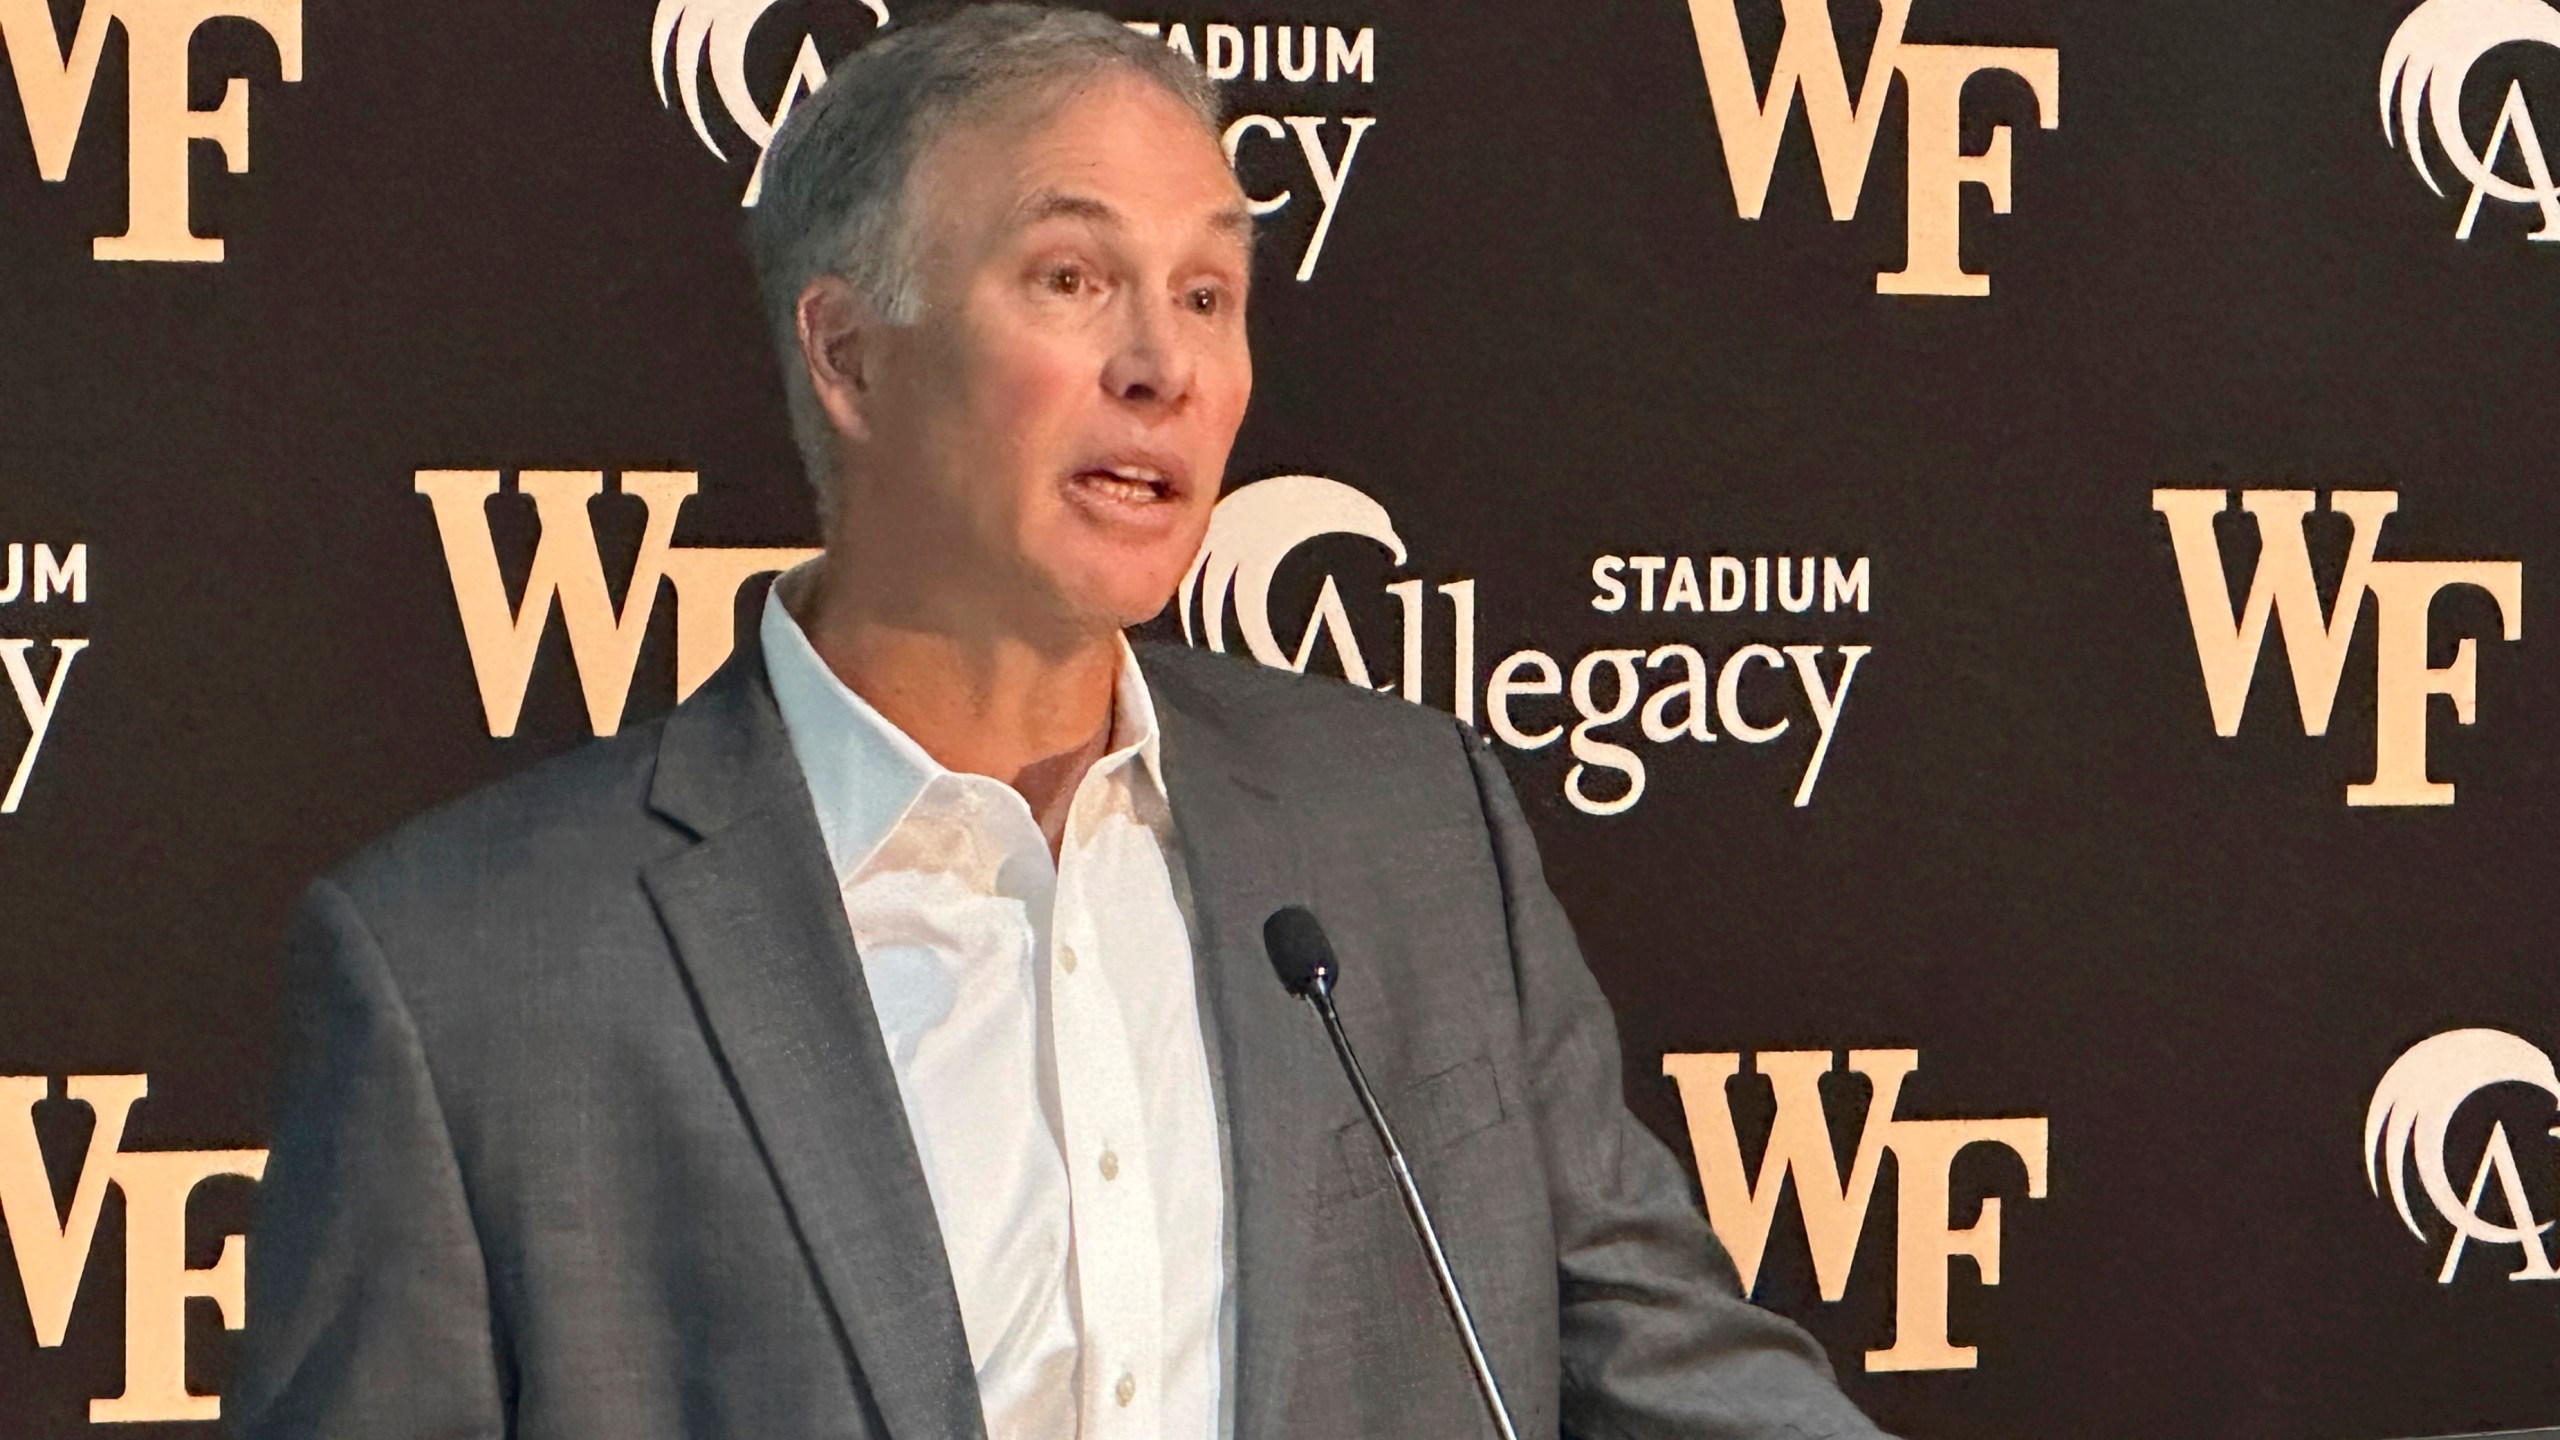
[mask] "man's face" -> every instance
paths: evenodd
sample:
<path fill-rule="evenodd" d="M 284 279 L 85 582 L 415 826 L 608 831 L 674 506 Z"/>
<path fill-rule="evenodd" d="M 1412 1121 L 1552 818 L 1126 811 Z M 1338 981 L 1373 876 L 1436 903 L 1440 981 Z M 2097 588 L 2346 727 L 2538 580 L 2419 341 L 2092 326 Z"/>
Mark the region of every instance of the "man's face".
<path fill-rule="evenodd" d="M 1105 75 L 1045 104 L 955 128 L 922 157 L 909 198 L 926 309 L 920 324 L 882 333 L 842 524 L 873 533 L 862 553 L 903 546 L 897 566 L 949 620 L 1078 632 L 1137 623 L 1160 612 L 1198 548 L 1251 390 L 1251 367 L 1244 327 L 1251 236 L 1239 189 L 1215 139 L 1181 103 L 1136 76 Z"/>

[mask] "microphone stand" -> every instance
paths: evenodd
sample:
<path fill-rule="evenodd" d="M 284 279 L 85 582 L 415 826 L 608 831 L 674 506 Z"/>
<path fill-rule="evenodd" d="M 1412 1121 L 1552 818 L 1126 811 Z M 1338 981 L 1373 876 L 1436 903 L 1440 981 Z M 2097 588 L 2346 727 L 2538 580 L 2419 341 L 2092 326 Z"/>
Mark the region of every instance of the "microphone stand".
<path fill-rule="evenodd" d="M 1350 1045 L 1331 997 L 1332 976 L 1319 972 L 1302 992 L 1317 1012 L 1373 1128 L 1384 1147 L 1401 1202 L 1424 1249 L 1440 1294 L 1452 1315 L 1475 1381 L 1502 1440 L 1519 1440 L 1453 1274 L 1400 1147 Z"/>

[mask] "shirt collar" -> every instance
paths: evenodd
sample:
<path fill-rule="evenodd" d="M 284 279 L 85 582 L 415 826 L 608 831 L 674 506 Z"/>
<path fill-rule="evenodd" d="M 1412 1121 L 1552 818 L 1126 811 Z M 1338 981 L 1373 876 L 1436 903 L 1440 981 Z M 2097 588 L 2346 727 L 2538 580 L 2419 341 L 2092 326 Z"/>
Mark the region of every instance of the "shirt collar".
<path fill-rule="evenodd" d="M 777 578 L 766 597 L 759 628 L 764 661 L 776 702 L 813 801 L 831 864 L 839 877 L 849 875 L 896 828 L 935 781 L 954 774 L 837 677 L 819 656 L 781 598 L 787 585 L 796 590 L 814 561 Z M 1150 691 L 1126 637 L 1115 637 L 1121 661 L 1115 683 L 1114 748 L 1097 760 L 1091 773 L 1108 776 L 1134 757 L 1159 796 L 1164 795 L 1160 733 Z"/>

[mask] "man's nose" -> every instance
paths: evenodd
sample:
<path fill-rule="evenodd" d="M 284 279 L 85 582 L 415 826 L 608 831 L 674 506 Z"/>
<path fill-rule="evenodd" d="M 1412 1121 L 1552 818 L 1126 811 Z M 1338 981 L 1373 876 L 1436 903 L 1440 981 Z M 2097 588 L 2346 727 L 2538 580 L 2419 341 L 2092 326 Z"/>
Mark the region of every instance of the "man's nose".
<path fill-rule="evenodd" d="M 1176 408 L 1189 397 L 1198 357 L 1180 334 L 1168 302 L 1142 301 L 1129 306 L 1118 343 L 1101 376 L 1107 392 L 1123 402 L 1154 408 Z"/>

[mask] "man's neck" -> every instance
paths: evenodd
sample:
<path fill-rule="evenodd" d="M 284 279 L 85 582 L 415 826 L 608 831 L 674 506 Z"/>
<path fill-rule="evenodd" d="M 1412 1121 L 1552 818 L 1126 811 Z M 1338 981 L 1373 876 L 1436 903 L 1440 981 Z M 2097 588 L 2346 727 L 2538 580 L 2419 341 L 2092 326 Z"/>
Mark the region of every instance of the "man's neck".
<path fill-rule="evenodd" d="M 1110 747 L 1121 653 L 1116 631 L 1042 643 L 993 627 L 974 629 L 928 624 L 866 604 L 858 586 L 837 583 L 822 568 L 810 584 L 787 590 L 782 598 L 820 658 L 838 678 L 948 770 L 1000 779 L 1023 796 L 1056 855 L 1071 801 L 1084 774 Z"/>

